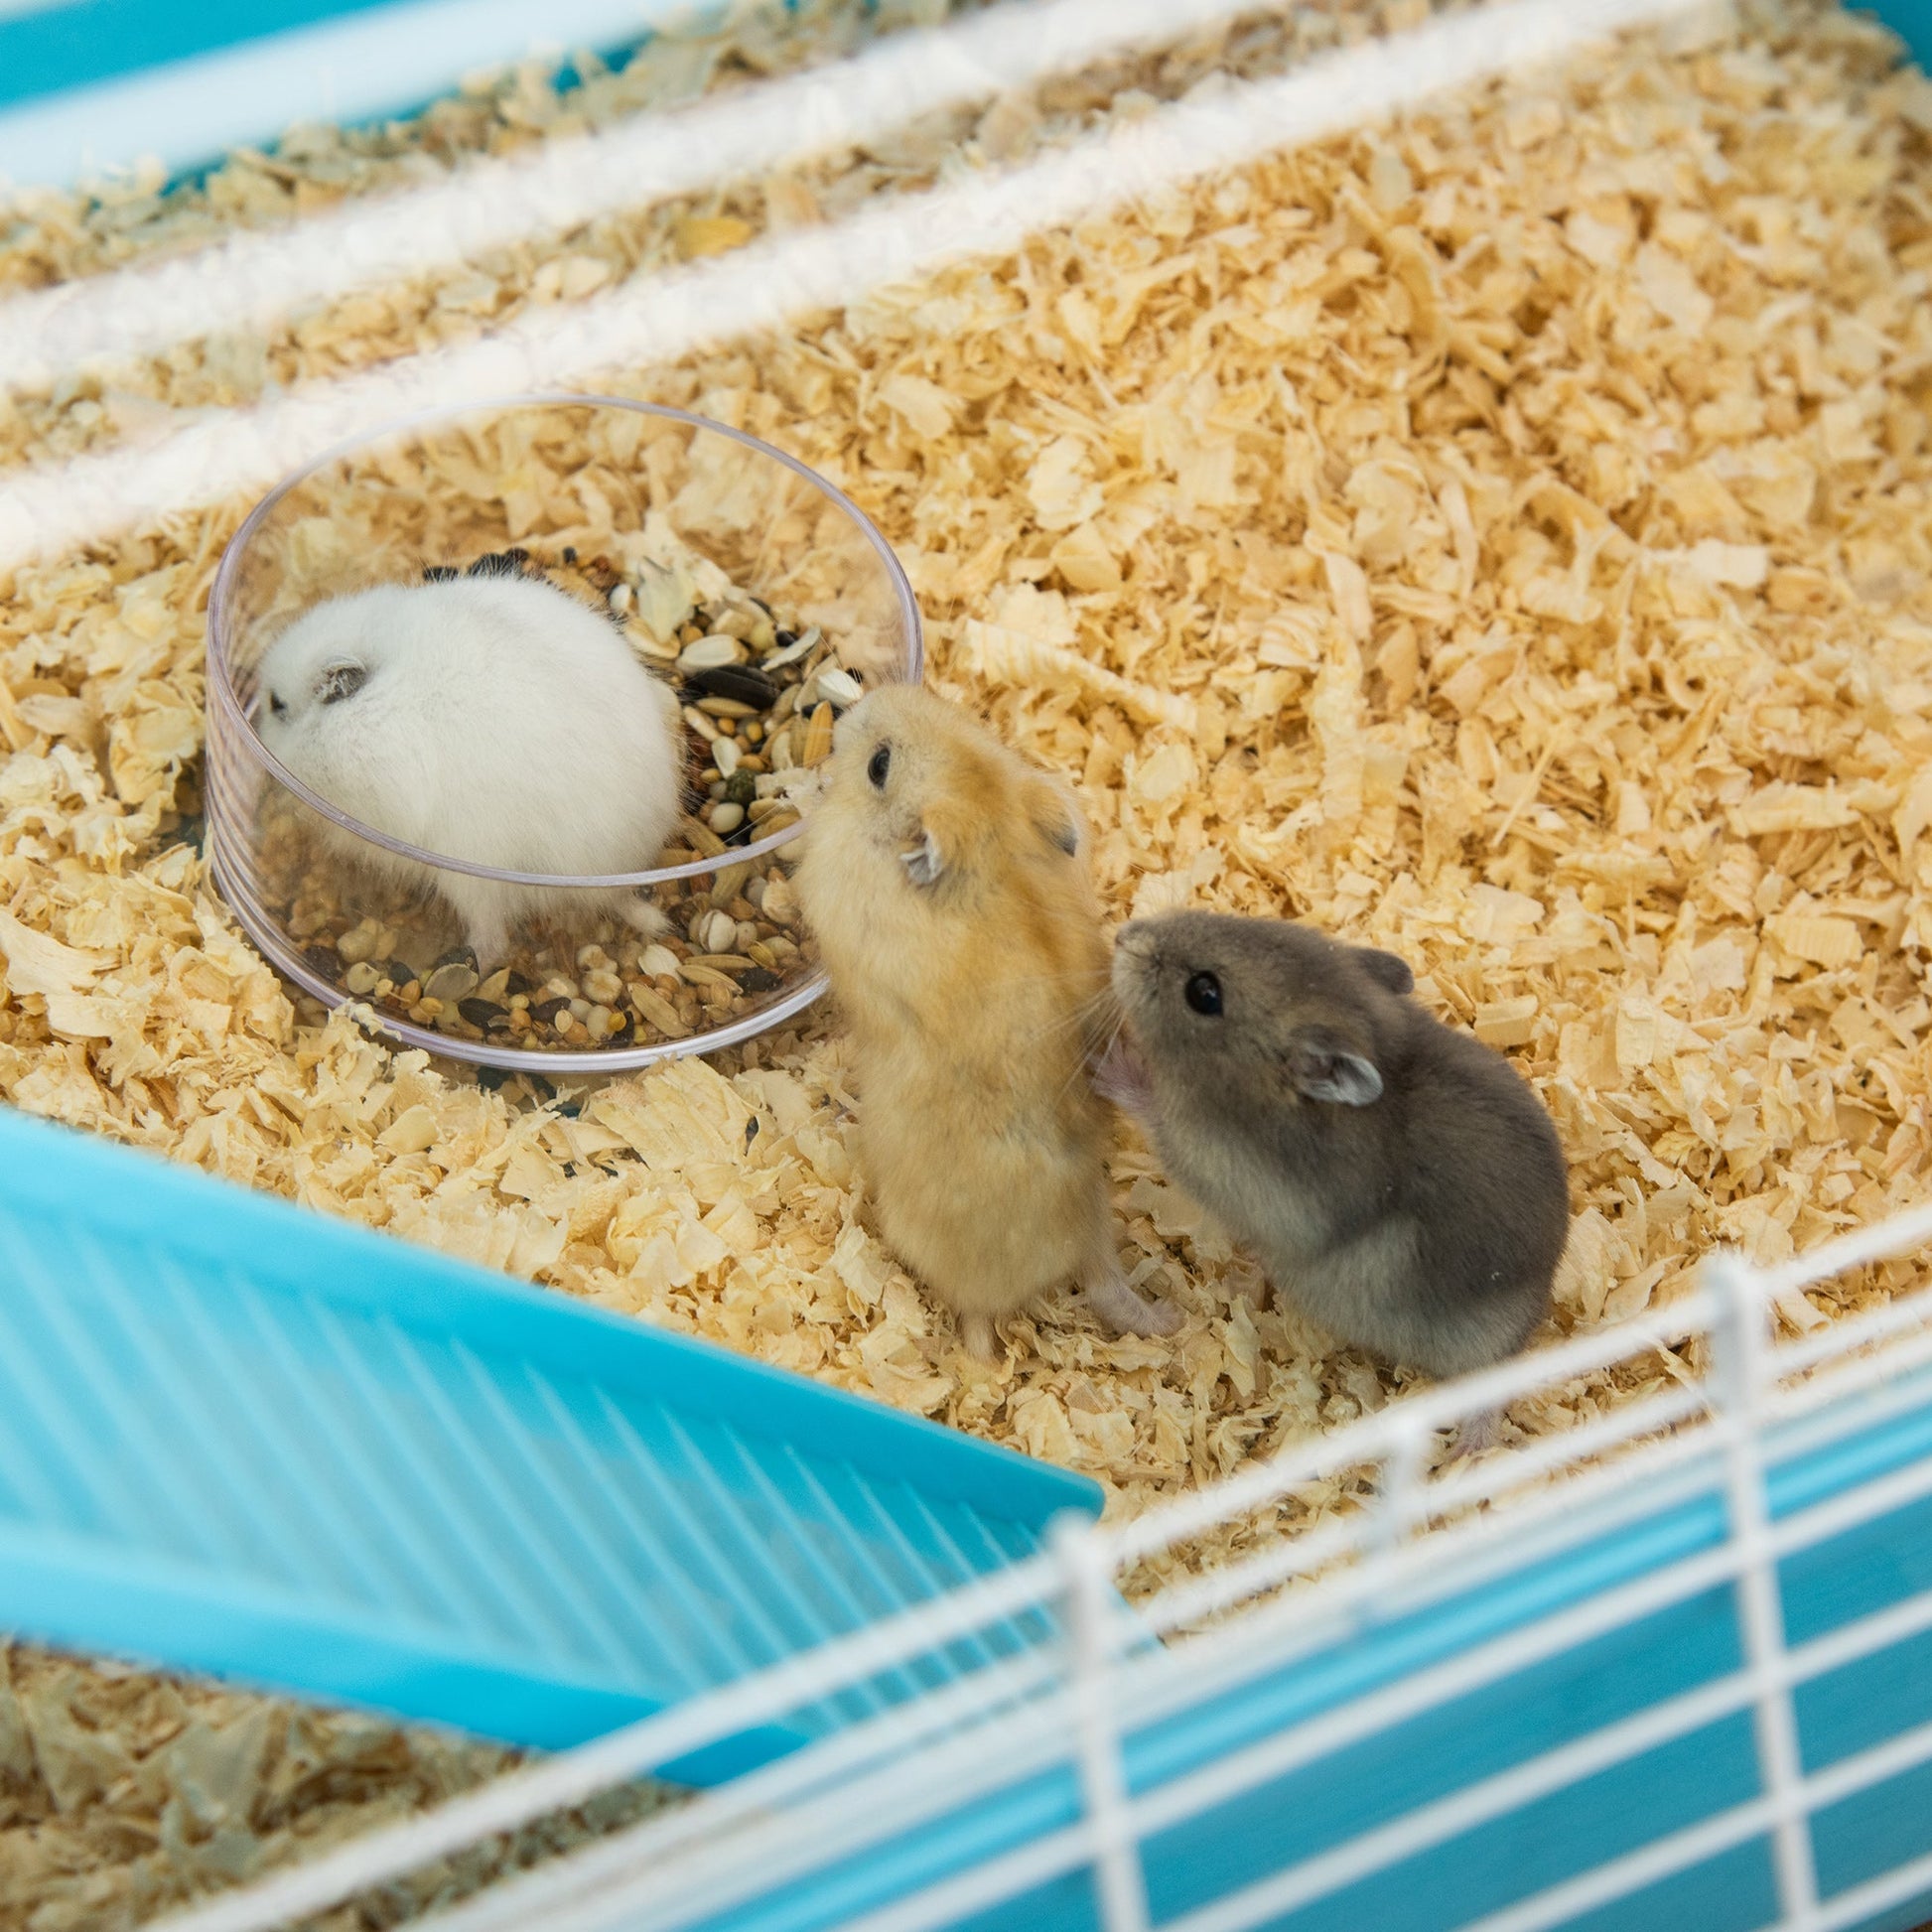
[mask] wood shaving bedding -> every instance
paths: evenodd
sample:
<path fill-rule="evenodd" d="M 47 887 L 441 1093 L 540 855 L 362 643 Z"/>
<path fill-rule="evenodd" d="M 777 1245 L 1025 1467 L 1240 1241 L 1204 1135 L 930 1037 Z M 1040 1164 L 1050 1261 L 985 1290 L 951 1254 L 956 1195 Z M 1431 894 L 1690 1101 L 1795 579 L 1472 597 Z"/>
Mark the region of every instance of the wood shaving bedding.
<path fill-rule="evenodd" d="M 105 1665 L 83 1665 L 29 1647 L 0 1645 L 0 1926 L 30 1932 L 111 1932 L 153 1918 L 194 1891 L 240 1883 L 293 1857 L 313 1857 L 362 1833 L 468 1790 L 519 1762 L 519 1753 L 429 1730 L 403 1730 L 367 1716 L 318 1710 Z M 320 1932 L 373 1932 L 461 1898 L 491 1879 L 637 1819 L 676 1796 L 660 1788 L 622 1787 L 581 1808 L 428 1867 L 307 1923 Z"/>
<path fill-rule="evenodd" d="M 775 438 L 853 492 L 901 551 L 930 618 L 936 681 L 1082 785 L 1111 916 L 1181 902 L 1306 917 L 1408 956 L 1432 1007 L 1509 1052 L 1551 1105 L 1571 1158 L 1576 1224 L 1548 1339 L 1666 1301 L 1716 1242 L 1773 1261 L 1921 1195 L 1932 932 L 1932 89 L 1866 22 L 1805 3 L 1723 17 L 1184 192 L 633 387 Z M 1378 1406 L 1406 1382 L 1246 1296 L 1254 1274 L 1125 1136 L 1115 1172 L 1132 1281 L 1187 1311 L 1175 1341 L 1108 1340 L 1067 1297 L 1007 1326 L 1011 1360 L 985 1368 L 866 1229 L 852 1166 L 847 1061 L 829 1013 L 737 1051 L 540 1103 L 519 1080 L 494 1091 L 295 1008 L 210 897 L 176 802 L 199 746 L 202 607 L 233 507 L 181 513 L 113 550 L 19 575 L 0 621 L 0 1088 L 13 1102 L 822 1378 L 1095 1474 L 1123 1514 Z M 1669 1355 L 1514 1405 L 1511 1434 L 1555 1433 L 1687 1372 Z M 1352 1502 L 1340 1478 L 1183 1554 L 1203 1566 Z M 1915 1282 L 1909 1261 L 1786 1301 L 1787 1322 L 1808 1329 Z M 137 1806 L 85 1841 L 104 1864 L 170 1869 Z M 0 1925 L 67 1925 L 41 1877 Z M 0 1829 L 0 1872 L 36 1844 L 31 1822 Z"/>
<path fill-rule="evenodd" d="M 241 327 L 125 366 L 98 365 L 65 377 L 49 395 L 0 398 L 0 465 L 58 460 L 155 434 L 172 410 L 247 404 L 299 378 L 345 373 L 497 330 L 532 306 L 582 301 L 632 276 L 742 246 L 767 232 L 847 216 L 869 198 L 929 188 L 942 170 L 1019 163 L 1046 146 L 1066 144 L 1106 119 L 1177 98 L 1218 74 L 1272 74 L 1314 53 L 1480 2 L 1476 0 L 1331 0 L 1234 21 L 1170 48 L 1099 64 L 992 102 L 925 116 L 887 136 L 795 168 L 601 217 L 568 233 L 487 251 L 405 284 L 364 289 L 309 307 L 269 331 Z M 853 51 L 862 15 L 841 0 L 819 0 L 793 13 L 775 0 L 749 0 L 711 32 L 653 40 L 621 71 L 560 94 L 554 69 L 531 66 L 416 120 L 358 133 L 304 128 L 284 143 L 274 166 L 245 153 L 211 177 L 206 205 L 191 192 L 159 197 L 150 183 L 109 225 L 114 236 L 148 235 L 148 253 L 207 240 L 215 217 L 264 219 L 432 177 L 437 161 L 477 150 L 497 153 L 748 80 L 748 75 L 807 65 Z M 77 247 L 72 199 L 0 240 L 0 285 L 35 286 L 100 266 L 103 247 Z M 871 13 L 869 34 L 976 9 L 990 0 L 901 0 Z M 446 137 L 444 120 L 468 132 Z"/>

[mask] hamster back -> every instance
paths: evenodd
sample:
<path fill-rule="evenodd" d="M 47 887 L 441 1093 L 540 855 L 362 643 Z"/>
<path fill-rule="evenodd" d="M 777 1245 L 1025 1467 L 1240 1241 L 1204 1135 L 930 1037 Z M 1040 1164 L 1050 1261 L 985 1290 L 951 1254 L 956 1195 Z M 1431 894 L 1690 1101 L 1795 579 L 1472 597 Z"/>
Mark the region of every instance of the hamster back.
<path fill-rule="evenodd" d="M 680 790 L 675 697 L 638 663 L 613 624 L 566 594 L 536 579 L 479 578 L 372 589 L 319 605 L 295 621 L 271 645 L 260 666 L 256 728 L 269 749 L 305 784 L 353 819 L 437 855 L 514 871 L 595 876 L 650 867 L 678 817 Z M 510 920 L 559 907 L 546 892 L 438 872 L 427 878 L 467 921 L 480 952 L 498 946 Z M 407 869 L 363 847 L 375 864 Z"/>

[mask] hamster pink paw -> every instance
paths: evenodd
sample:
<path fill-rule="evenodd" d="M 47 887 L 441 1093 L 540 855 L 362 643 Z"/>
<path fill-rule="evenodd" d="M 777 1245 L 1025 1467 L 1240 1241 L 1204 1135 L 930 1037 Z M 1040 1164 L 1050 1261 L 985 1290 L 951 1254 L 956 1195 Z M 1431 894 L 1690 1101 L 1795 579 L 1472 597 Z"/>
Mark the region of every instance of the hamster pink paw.
<path fill-rule="evenodd" d="M 1153 1111 L 1153 1096 L 1145 1063 L 1123 1035 L 1117 1035 L 1091 1070 L 1091 1083 L 1097 1095 L 1124 1110 L 1145 1117 Z"/>
<path fill-rule="evenodd" d="M 1501 1411 L 1492 1409 L 1465 1418 L 1456 1431 L 1450 1443 L 1445 1462 L 1451 1463 L 1478 1454 L 1500 1446 Z"/>
<path fill-rule="evenodd" d="M 1158 1336 L 1172 1335 L 1181 1326 L 1182 1314 L 1172 1304 L 1147 1300 L 1131 1289 L 1115 1264 L 1083 1275 L 1081 1286 L 1099 1320 L 1114 1334 L 1137 1333 Z"/>

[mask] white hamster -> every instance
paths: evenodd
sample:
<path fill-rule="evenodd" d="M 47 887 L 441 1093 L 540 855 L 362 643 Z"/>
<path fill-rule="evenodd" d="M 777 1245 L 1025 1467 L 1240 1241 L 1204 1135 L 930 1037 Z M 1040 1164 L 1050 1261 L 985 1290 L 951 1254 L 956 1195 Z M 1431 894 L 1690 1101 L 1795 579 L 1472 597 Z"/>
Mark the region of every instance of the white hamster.
<path fill-rule="evenodd" d="M 682 741 L 676 695 L 643 667 L 610 621 L 537 577 L 472 576 L 375 588 L 313 606 L 276 638 L 261 658 L 255 725 L 264 743 L 294 775 L 348 816 L 424 850 L 509 871 L 586 875 L 638 871 L 654 865 L 682 807 Z M 435 890 L 462 920 L 480 962 L 499 956 L 511 925 L 528 916 L 583 911 L 584 896 L 568 889 L 515 886 L 424 867 L 358 841 L 355 856 L 398 879 Z M 662 930 L 662 915 L 633 893 L 619 889 L 606 901 L 642 930 Z"/>

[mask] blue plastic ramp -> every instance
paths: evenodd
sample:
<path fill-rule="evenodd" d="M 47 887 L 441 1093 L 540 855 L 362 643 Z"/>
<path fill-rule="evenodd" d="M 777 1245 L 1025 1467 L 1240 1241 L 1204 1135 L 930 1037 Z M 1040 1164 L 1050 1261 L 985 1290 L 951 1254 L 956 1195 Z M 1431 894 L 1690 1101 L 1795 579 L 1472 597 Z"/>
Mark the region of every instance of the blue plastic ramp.
<path fill-rule="evenodd" d="M 65 1130 L 0 1110 L 0 1630 L 552 1747 L 587 1739 L 1030 1555 L 1058 1511 L 1099 1512 L 1100 1490 L 1088 1480 L 858 1399 Z M 665 1772 L 699 1784 L 735 1774 L 945 1676 L 933 1660 L 776 1728 L 737 1737 Z M 965 1667 L 1047 1634 L 1039 1617 L 984 1636 Z"/>

